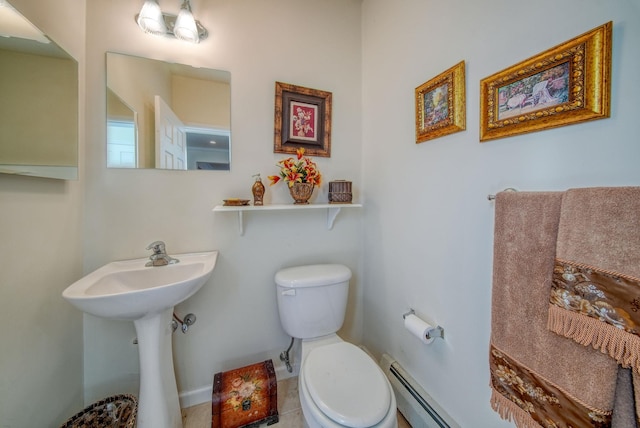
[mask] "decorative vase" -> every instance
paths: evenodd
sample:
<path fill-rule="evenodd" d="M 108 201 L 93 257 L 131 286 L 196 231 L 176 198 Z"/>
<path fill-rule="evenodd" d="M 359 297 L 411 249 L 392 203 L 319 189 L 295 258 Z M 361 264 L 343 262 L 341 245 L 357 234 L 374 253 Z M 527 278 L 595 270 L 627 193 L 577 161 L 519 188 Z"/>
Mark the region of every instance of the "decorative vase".
<path fill-rule="evenodd" d="M 291 195 L 294 200 L 294 204 L 308 204 L 308 201 L 311 196 L 314 189 L 314 184 L 310 183 L 294 183 L 289 189 Z"/>

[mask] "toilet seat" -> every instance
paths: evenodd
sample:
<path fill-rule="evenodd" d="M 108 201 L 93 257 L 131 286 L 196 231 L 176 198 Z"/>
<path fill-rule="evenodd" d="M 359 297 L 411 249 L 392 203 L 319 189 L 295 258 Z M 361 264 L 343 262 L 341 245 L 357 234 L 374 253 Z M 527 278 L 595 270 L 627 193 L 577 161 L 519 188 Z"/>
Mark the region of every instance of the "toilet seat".
<path fill-rule="evenodd" d="M 339 342 L 316 348 L 310 351 L 302 365 L 305 385 L 314 404 L 329 418 L 337 423 L 348 427 L 357 428 L 371 427 L 377 424 L 387 416 L 392 400 L 389 386 L 385 376 L 382 371 L 366 353 L 351 343 L 345 342 Z"/>

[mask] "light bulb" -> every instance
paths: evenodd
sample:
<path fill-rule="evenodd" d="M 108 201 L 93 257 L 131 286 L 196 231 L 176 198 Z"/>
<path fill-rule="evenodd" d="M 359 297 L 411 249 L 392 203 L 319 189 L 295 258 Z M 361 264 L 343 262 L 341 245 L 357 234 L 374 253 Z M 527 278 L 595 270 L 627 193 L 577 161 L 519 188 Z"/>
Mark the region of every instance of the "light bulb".
<path fill-rule="evenodd" d="M 146 0 L 137 18 L 137 22 L 139 26 L 143 31 L 156 35 L 164 35 L 167 31 L 164 19 L 159 5 L 156 0 Z"/>
<path fill-rule="evenodd" d="M 190 7 L 189 1 L 185 0 L 177 17 L 173 31 L 176 38 L 193 43 L 199 43 L 199 38 L 197 26 Z"/>

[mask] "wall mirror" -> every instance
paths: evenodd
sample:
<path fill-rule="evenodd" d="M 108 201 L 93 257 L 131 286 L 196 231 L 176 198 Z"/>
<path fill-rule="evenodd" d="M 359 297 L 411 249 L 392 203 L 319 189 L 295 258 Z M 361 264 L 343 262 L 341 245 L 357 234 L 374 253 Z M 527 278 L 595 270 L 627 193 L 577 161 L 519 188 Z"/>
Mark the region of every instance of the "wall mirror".
<path fill-rule="evenodd" d="M 78 65 L 75 59 L 39 30 L 5 0 L 0 1 L 0 173 L 63 179 L 78 179 Z"/>
<path fill-rule="evenodd" d="M 134 56 L 108 52 L 106 56 L 107 126 L 107 168 L 152 168 L 186 170 L 230 170 L 230 73 L 226 71 L 200 68 Z"/>

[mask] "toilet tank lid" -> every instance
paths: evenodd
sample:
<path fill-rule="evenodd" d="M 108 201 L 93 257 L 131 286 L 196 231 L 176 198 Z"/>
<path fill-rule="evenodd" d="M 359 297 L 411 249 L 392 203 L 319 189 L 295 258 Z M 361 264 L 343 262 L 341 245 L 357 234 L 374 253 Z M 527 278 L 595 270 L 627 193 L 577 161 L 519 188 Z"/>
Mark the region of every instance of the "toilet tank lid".
<path fill-rule="evenodd" d="M 283 269 L 277 272 L 275 276 L 275 280 L 276 284 L 283 287 L 296 288 L 322 286 L 334 284 L 347 281 L 351 278 L 351 270 L 346 266 L 339 264 L 319 264 L 293 267 Z"/>

